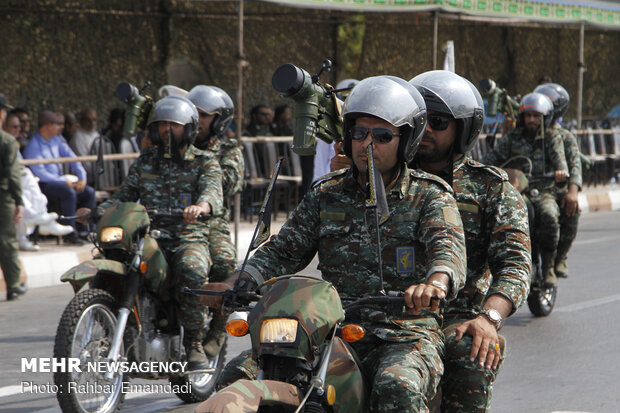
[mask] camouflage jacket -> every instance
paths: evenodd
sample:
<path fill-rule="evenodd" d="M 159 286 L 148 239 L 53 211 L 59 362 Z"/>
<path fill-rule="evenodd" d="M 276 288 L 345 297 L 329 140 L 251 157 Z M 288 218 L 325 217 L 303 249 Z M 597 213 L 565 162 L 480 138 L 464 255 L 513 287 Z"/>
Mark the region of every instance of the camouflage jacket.
<path fill-rule="evenodd" d="M 341 295 L 355 297 L 379 295 L 380 283 L 378 274 L 375 217 L 375 210 L 364 206 L 366 195 L 357 182 L 351 169 L 331 174 L 316 183 L 293 212 L 278 234 L 256 252 L 248 262 L 246 269 L 260 284 L 263 279 L 297 272 L 306 267 L 317 253 L 323 278 L 333 284 Z M 450 299 L 454 298 L 464 283 L 466 263 L 464 237 L 461 220 L 449 186 L 441 179 L 429 174 L 404 168 L 397 179 L 385 189 L 391 216 L 381 225 L 381 238 L 384 284 L 386 290 L 403 291 L 411 285 L 425 282 L 428 275 L 438 271 L 450 276 Z M 401 341 L 411 340 L 424 329 L 438 329 L 439 317 L 433 313 L 423 313 L 417 316 L 393 315 L 369 310 L 359 318 L 372 333 L 386 340 Z"/>
<path fill-rule="evenodd" d="M 216 159 L 190 145 L 184 154 L 183 167 L 172 161 L 159 158 L 157 147 L 145 149 L 131 167 L 120 188 L 101 207 L 106 208 L 116 202 L 134 202 L 138 201 L 148 209 L 155 209 L 161 212 L 184 208 L 190 205 L 195 205 L 201 202 L 206 202 L 211 205 L 212 215 L 221 214 L 222 202 L 221 169 Z M 204 222 L 189 224 L 182 222 L 182 218 L 160 218 L 151 224 L 153 228 L 159 229 L 162 233 L 161 240 L 183 239 L 188 240 L 202 240 L 206 227 Z"/>
<path fill-rule="evenodd" d="M 581 188 L 583 183 L 582 178 L 582 166 L 579 146 L 576 137 L 569 131 L 556 123 L 553 128 L 553 130 L 561 135 L 563 140 L 566 160 L 568 165 L 570 175 L 568 179 L 568 184 L 574 184 Z"/>
<path fill-rule="evenodd" d="M 200 149 L 215 156 L 219 163 L 222 170 L 222 186 L 225 199 L 229 198 L 243 190 L 244 180 L 244 171 L 245 165 L 241 148 L 237 139 L 230 139 L 226 138 L 222 139 L 211 138 L 205 143 L 204 147 Z"/>
<path fill-rule="evenodd" d="M 0 201 L 3 205 L 12 204 L 18 206 L 23 205 L 21 185 L 21 173 L 18 154 L 18 145 L 16 139 L 12 136 L 4 131 L 0 130 Z"/>
<path fill-rule="evenodd" d="M 532 175 L 540 175 L 558 170 L 568 171 L 565 154 L 563 140 L 560 134 L 556 131 L 546 131 L 544 139 L 529 139 L 523 135 L 523 128 L 519 127 L 509 131 L 508 134 L 497 140 L 492 151 L 489 151 L 481 162 L 485 164 L 499 166 L 511 158 L 519 155 L 527 157 L 532 161 Z M 520 166 L 524 163 L 519 161 Z M 543 151 L 543 142 L 544 144 L 544 154 Z"/>
<path fill-rule="evenodd" d="M 531 255 L 527 209 L 522 197 L 508 181 L 507 175 L 501 169 L 476 162 L 465 156 L 455 163 L 453 171 L 453 184 L 454 194 L 464 227 L 467 250 L 467 277 L 465 286 L 459 293 L 457 298 L 450 303 L 447 313 L 479 313 L 488 295 L 501 294 L 513 302 L 513 312 L 521 306 L 529 292 L 531 273 Z"/>

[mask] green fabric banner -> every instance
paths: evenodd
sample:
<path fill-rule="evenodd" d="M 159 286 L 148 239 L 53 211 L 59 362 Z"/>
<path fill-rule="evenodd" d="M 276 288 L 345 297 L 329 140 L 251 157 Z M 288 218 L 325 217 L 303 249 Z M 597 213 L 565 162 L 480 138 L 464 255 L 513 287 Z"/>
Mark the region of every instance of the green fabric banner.
<path fill-rule="evenodd" d="M 491 0 L 261 0 L 268 2 L 295 7 L 319 9 L 334 9 L 350 11 L 364 11 L 391 12 L 404 11 L 408 12 L 437 10 L 449 13 L 462 13 L 475 16 L 499 18 L 508 18 L 559 24 L 570 23 L 577 24 L 584 23 L 590 25 L 605 26 L 609 28 L 620 29 L 620 6 L 619 2 L 591 1 L 573 1 Z"/>

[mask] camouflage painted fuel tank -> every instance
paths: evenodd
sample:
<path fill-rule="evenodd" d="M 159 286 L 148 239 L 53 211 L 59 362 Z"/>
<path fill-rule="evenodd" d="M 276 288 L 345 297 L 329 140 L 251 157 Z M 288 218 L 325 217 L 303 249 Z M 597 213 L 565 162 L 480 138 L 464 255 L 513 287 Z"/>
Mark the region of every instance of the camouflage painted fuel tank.
<path fill-rule="evenodd" d="M 282 277 L 276 279 L 249 315 L 250 331 L 254 356 L 268 354 L 312 360 L 313 354 L 312 348 L 316 348 L 323 344 L 333 328 L 344 320 L 344 313 L 339 295 L 331 283 L 311 277 Z M 327 384 L 334 385 L 336 392 L 335 412 L 344 413 L 365 412 L 365 402 L 368 398 L 367 390 L 358 364 L 349 346 L 339 338 L 335 336 L 326 380 Z M 298 337 L 294 345 L 271 344 L 260 344 L 260 328 L 264 320 L 273 318 L 291 318 L 299 321 Z"/>

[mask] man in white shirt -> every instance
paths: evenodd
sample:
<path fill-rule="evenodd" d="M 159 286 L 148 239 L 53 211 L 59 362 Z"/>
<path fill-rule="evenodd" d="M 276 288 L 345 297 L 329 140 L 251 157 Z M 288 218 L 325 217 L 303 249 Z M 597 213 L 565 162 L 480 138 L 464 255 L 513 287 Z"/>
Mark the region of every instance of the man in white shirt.
<path fill-rule="evenodd" d="M 97 115 L 95 109 L 85 109 L 79 113 L 78 117 L 79 125 L 70 142 L 70 146 L 77 156 L 83 156 L 90 155 L 90 150 L 93 143 L 100 135 L 97 129 Z"/>

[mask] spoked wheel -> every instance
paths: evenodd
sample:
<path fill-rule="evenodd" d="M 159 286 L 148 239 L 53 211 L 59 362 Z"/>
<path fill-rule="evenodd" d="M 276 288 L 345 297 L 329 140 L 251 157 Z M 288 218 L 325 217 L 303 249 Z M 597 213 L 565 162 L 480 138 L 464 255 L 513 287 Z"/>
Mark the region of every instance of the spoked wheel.
<path fill-rule="evenodd" d="M 110 380 L 105 377 L 105 371 L 101 371 L 97 368 L 89 368 L 89 363 L 95 367 L 97 362 L 106 360 L 117 324 L 115 313 L 116 301 L 108 292 L 97 289 L 88 289 L 76 295 L 66 308 L 62 316 L 57 330 L 54 348 L 54 358 L 78 358 L 80 371 L 58 372 L 54 374 L 54 381 L 58 388 L 57 398 L 63 413 L 83 413 L 90 412 L 105 413 L 117 411 L 124 400 L 122 389 L 124 379 L 122 373 L 116 371 Z"/>
<path fill-rule="evenodd" d="M 194 403 L 206 400 L 214 390 L 217 381 L 223 369 L 227 345 L 227 340 L 225 340 L 221 347 L 218 355 L 214 358 L 210 359 L 209 366 L 207 370 L 194 373 L 189 373 L 180 377 L 172 377 L 169 380 L 177 397 L 187 403 Z"/>
<path fill-rule="evenodd" d="M 549 288 L 543 287 L 533 287 L 527 299 L 528 307 L 533 314 L 538 317 L 549 315 L 552 311 L 556 300 L 557 292 L 557 285 Z"/>

